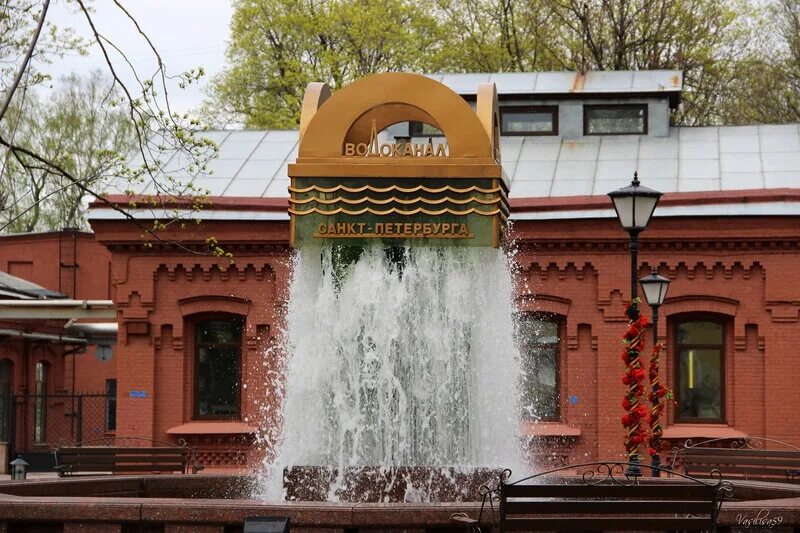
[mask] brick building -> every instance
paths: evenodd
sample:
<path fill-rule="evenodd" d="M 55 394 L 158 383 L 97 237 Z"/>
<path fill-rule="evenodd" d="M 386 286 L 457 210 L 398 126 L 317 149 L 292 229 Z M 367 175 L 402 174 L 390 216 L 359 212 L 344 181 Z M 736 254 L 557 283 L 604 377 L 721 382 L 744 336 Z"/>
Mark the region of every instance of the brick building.
<path fill-rule="evenodd" d="M 512 235 L 516 252 L 517 310 L 534 337 L 520 347 L 539 419 L 523 422 L 523 431 L 532 437 L 540 454 L 559 461 L 622 456 L 620 339 L 626 325 L 624 305 L 630 295 L 628 237 L 620 228 L 606 193 L 628 184 L 636 170 L 644 185 L 666 193 L 641 241 L 640 275 L 655 269 L 673 282 L 660 315 L 660 340 L 667 344 L 663 378 L 680 401 L 668 409 L 664 436 L 675 441 L 695 437 L 764 436 L 800 445 L 800 421 L 794 377 L 800 373 L 800 284 L 800 131 L 796 125 L 689 128 L 669 126 L 670 113 L 681 103 L 681 72 L 614 72 L 580 74 L 562 73 L 445 75 L 436 78 L 473 103 L 478 82 L 495 81 L 500 99 L 502 165 L 511 182 Z M 116 433 L 165 440 L 184 438 L 200 447 L 200 461 L 211 468 L 238 468 L 252 460 L 256 427 L 276 423 L 278 404 L 275 396 L 281 377 L 280 331 L 291 269 L 287 207 L 287 166 L 297 155 L 298 131 L 215 131 L 208 134 L 220 147 L 220 157 L 211 164 L 214 174 L 190 176 L 196 186 L 211 190 L 212 206 L 202 215 L 203 223 L 184 230 L 168 229 L 163 242 L 145 247 L 138 229 L 102 205 L 94 205 L 90 217 L 96 240 L 110 253 L 111 297 L 116 304 L 119 332 L 114 358 L 119 392 Z M 380 134 L 390 139 L 440 138 L 430 125 L 411 122 L 393 125 Z M 210 234 L 234 254 L 235 263 L 201 254 Z M 141 209 L 135 214 L 144 221 L 159 214 Z"/>
<path fill-rule="evenodd" d="M 5 466 L 10 458 L 21 455 L 36 469 L 47 469 L 52 457 L 50 451 L 56 442 L 83 441 L 113 433 L 115 421 L 115 361 L 111 356 L 115 339 L 114 309 L 110 297 L 110 253 L 95 241 L 92 233 L 65 230 L 61 232 L 0 236 L 0 466 Z"/>

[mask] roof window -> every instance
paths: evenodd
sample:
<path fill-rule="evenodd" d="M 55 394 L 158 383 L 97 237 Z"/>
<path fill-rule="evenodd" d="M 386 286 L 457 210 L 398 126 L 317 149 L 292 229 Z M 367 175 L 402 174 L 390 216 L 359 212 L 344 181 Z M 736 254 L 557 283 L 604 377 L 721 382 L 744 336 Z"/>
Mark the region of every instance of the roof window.
<path fill-rule="evenodd" d="M 527 136 L 540 135 L 558 135 L 558 106 L 534 106 L 510 107 L 501 107 L 500 111 L 501 117 L 501 135 L 508 136 L 523 135 Z"/>
<path fill-rule="evenodd" d="M 647 134 L 648 123 L 647 104 L 622 104 L 618 105 L 584 105 L 584 135 L 619 135 L 634 134 L 638 135 Z"/>

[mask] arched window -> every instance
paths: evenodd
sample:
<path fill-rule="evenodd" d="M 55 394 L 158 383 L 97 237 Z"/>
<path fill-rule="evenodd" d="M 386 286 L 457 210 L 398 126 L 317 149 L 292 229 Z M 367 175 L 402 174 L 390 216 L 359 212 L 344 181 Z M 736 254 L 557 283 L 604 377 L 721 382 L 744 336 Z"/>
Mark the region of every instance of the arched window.
<path fill-rule="evenodd" d="M 240 417 L 241 359 L 241 347 L 244 321 L 241 317 L 229 315 L 224 316 L 204 317 L 194 322 L 194 352 L 195 368 L 194 391 L 194 417 L 198 419 L 228 419 Z"/>
<path fill-rule="evenodd" d="M 47 402 L 49 369 L 49 364 L 43 360 L 36 363 L 35 372 L 35 392 L 34 415 L 34 443 L 39 444 L 46 442 L 47 414 Z"/>
<path fill-rule="evenodd" d="M 11 360 L 3 359 L 0 362 L 0 442 L 8 442 L 10 438 L 10 433 L 11 411 L 13 404 L 12 400 L 13 364 Z"/>
<path fill-rule="evenodd" d="M 531 313 L 523 313 L 517 316 L 516 325 L 516 336 L 521 362 L 521 401 L 524 418 L 535 420 L 555 421 L 560 419 L 560 335 L 562 321 L 558 315 Z"/>
<path fill-rule="evenodd" d="M 725 366 L 724 353 L 725 326 L 722 321 L 695 318 L 675 323 L 675 340 L 677 399 L 676 421 L 688 422 L 724 422 L 725 418 L 724 370 Z"/>

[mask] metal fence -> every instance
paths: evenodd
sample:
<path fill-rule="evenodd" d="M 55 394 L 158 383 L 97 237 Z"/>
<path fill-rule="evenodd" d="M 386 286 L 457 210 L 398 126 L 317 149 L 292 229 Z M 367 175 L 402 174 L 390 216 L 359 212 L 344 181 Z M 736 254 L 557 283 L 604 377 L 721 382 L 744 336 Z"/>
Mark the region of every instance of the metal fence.
<path fill-rule="evenodd" d="M 116 430 L 116 395 L 99 394 L 55 394 L 41 395 L 31 394 L 10 396 L 10 400 L 2 403 L 5 412 L 0 412 L 0 418 L 4 418 L 4 423 L 0 423 L 0 427 L 4 427 L 9 444 L 10 458 L 20 456 L 30 464 L 30 471 L 49 471 L 53 465 L 51 450 L 58 445 L 66 445 L 108 436 Z"/>

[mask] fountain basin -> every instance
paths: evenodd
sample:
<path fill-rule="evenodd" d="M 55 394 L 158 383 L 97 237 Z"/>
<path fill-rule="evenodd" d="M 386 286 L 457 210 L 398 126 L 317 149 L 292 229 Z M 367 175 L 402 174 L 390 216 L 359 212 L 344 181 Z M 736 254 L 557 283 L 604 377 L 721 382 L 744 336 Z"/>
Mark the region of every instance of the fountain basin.
<path fill-rule="evenodd" d="M 496 484 L 501 470 L 485 468 L 468 469 L 421 467 L 354 467 L 345 469 L 341 476 L 338 469 L 316 466 L 298 466 L 284 469 L 284 487 L 287 500 L 324 502 L 333 498 L 337 501 L 359 503 L 438 502 L 454 502 L 477 501 L 482 500 L 481 486 Z"/>
<path fill-rule="evenodd" d="M 479 502 L 387 503 L 270 502 L 247 498 L 255 482 L 253 477 L 234 475 L 197 475 L 107 476 L 20 481 L 0 483 L 0 532 L 123 533 L 133 531 L 176 533 L 236 533 L 242 530 L 244 520 L 250 516 L 289 516 L 293 531 L 338 532 L 349 530 L 414 531 L 418 532 L 451 529 L 450 516 L 459 511 L 477 518 L 480 507 Z M 778 483 L 735 481 L 737 500 L 724 503 L 720 516 L 720 525 L 735 528 L 743 527 L 743 520 L 780 520 L 771 531 L 776 531 L 800 525 L 800 486 Z M 669 479 L 646 479 L 641 483 L 670 483 Z M 490 513 L 485 513 L 484 526 L 490 526 Z"/>
<path fill-rule="evenodd" d="M 34 480 L 0 483 L 0 532 L 115 532 L 139 531 L 173 533 L 235 533 L 242 530 L 244 520 L 251 516 L 290 516 L 293 531 L 326 531 L 333 533 L 346 529 L 419 530 L 448 527 L 452 513 L 465 512 L 476 517 L 480 504 L 474 502 L 454 503 L 361 503 L 269 502 L 248 498 L 247 493 L 256 481 L 245 475 L 192 475 L 114 476 Z"/>

